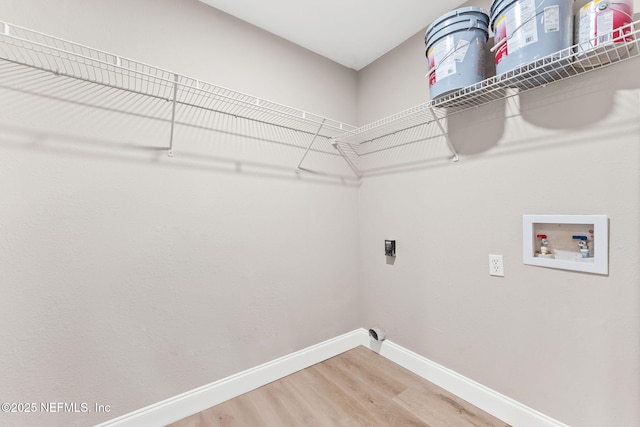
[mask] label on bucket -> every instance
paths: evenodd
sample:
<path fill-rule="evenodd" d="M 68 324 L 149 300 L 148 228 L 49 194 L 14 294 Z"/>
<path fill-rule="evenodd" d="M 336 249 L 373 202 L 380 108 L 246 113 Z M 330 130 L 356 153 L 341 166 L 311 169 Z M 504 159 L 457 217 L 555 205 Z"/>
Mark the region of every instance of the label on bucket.
<path fill-rule="evenodd" d="M 463 62 L 469 48 L 470 42 L 465 40 L 460 40 L 454 45 L 455 41 L 453 37 L 448 37 L 436 43 L 428 52 L 428 59 L 429 67 L 431 71 L 429 77 L 429 85 L 432 86 L 437 82 L 457 73 L 457 63 Z"/>
<path fill-rule="evenodd" d="M 495 63 L 499 64 L 503 58 L 508 55 L 508 44 L 505 40 L 507 36 L 506 29 L 506 18 L 503 14 L 499 19 L 494 26 L 494 38 L 496 46 L 499 42 L 504 42 L 500 46 L 495 53 Z"/>
<path fill-rule="evenodd" d="M 604 0 L 594 0 L 583 6 L 580 10 L 577 22 L 578 28 L 576 33 L 579 51 L 586 51 L 597 46 L 610 44 L 616 42 L 632 41 L 633 37 L 629 35 L 631 31 L 630 25 L 621 30 L 621 27 L 632 23 L 632 7 L 631 0 L 620 0 L 614 3 Z"/>
<path fill-rule="evenodd" d="M 495 43 L 497 44 L 506 39 L 498 49 L 495 54 L 496 64 L 499 64 L 504 57 L 538 41 L 538 32 L 537 23 L 535 18 L 536 14 L 535 0 L 521 0 L 499 17 L 494 26 L 494 33 Z"/>
<path fill-rule="evenodd" d="M 596 42 L 599 45 L 612 43 L 612 33 L 614 26 L 613 11 L 609 11 L 604 13 L 597 14 L 596 22 L 597 36 Z"/>
<path fill-rule="evenodd" d="M 556 32 L 560 31 L 560 16 L 559 5 L 544 7 L 544 29 L 545 33 Z"/>

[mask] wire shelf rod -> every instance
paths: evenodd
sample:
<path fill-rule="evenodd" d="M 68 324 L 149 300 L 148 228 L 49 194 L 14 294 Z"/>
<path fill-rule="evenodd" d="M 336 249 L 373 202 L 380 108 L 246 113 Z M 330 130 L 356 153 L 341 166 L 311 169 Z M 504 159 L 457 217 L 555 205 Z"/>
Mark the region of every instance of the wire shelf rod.
<path fill-rule="evenodd" d="M 43 72 L 50 73 L 55 76 L 60 76 L 82 81 L 95 85 L 99 86 L 103 86 L 115 89 L 126 91 L 137 94 L 143 96 L 161 99 L 165 101 L 170 101 L 167 97 L 157 95 L 147 92 L 143 92 L 139 90 L 132 89 L 103 82 L 101 82 L 87 78 L 61 72 L 54 72 L 49 69 L 30 64 L 22 63 L 11 59 L 1 58 L 1 60 L 14 63 L 15 64 L 32 68 Z"/>
<path fill-rule="evenodd" d="M 365 152 L 360 152 L 358 156 L 364 158 L 368 156 L 380 154 L 388 151 L 406 147 L 416 144 L 441 138 L 440 134 L 431 135 L 408 138 L 402 138 L 400 142 L 391 141 L 385 146 L 378 148 L 373 149 Z M 418 127 L 411 129 L 416 132 L 417 132 L 421 129 Z"/>
<path fill-rule="evenodd" d="M 313 139 L 304 156 L 319 137 L 331 140 L 337 151 L 330 154 L 342 155 L 359 177 L 357 160 L 361 155 L 402 146 L 417 132 L 430 128 L 445 139 L 456 160 L 458 156 L 449 138 L 443 121 L 454 114 L 499 100 L 504 100 L 542 86 L 613 65 L 618 62 L 640 56 L 639 21 L 629 24 L 627 29 L 616 29 L 622 36 L 611 35 L 612 44 L 598 46 L 593 42 L 589 51 L 580 50 L 577 44 L 503 74 L 492 77 L 439 98 L 410 108 L 379 120 L 357 127 L 164 70 L 119 56 L 0 21 L 0 71 L 4 77 L 0 87 L 73 103 L 162 121 L 171 124 L 170 153 L 173 148 L 173 138 L 176 126 L 208 128 L 201 122 L 212 114 L 247 120 L 281 130 L 292 131 L 298 136 L 313 135 Z M 34 72 L 25 74 L 24 67 L 28 67 Z M 383 144 L 372 144 L 379 139 Z"/>
<path fill-rule="evenodd" d="M 451 115 L 495 101 L 505 99 L 536 88 L 612 65 L 618 62 L 634 58 L 640 55 L 640 48 L 638 36 L 640 20 L 628 25 L 629 32 L 617 39 L 631 40 L 598 47 L 592 51 L 580 52 L 577 44 L 503 74 L 491 77 L 481 82 L 459 90 L 436 100 L 423 103 L 374 122 L 362 126 L 345 135 L 340 135 L 340 139 L 358 144 L 367 143 L 399 133 L 432 122 L 442 126 L 441 120 Z M 515 86 L 519 87 L 517 91 L 508 90 Z M 443 134 L 447 131 L 442 127 Z M 622 34 L 624 29 L 619 29 Z"/>
<path fill-rule="evenodd" d="M 60 64 L 52 64 L 49 58 L 53 56 L 77 64 L 79 63 L 95 71 L 95 64 L 103 72 L 108 71 L 112 72 L 117 71 L 129 77 L 133 74 L 141 78 L 145 77 L 162 86 L 169 87 L 174 83 L 169 76 L 176 74 L 108 53 L 40 33 L 20 27 L 12 26 L 20 29 L 58 42 L 67 43 L 71 46 L 87 50 L 89 54 L 103 55 L 113 58 L 120 58 L 120 66 L 116 65 L 116 61 L 93 57 L 83 53 L 71 52 L 59 47 L 28 39 L 18 37 L 12 34 L 4 37 L 42 48 L 51 52 L 38 51 L 26 46 L 17 46 L 14 42 L 13 46 L 38 54 L 38 59 L 31 57 L 31 63 L 19 61 L 16 62 L 32 66 L 38 61 L 40 56 L 45 56 L 47 66 L 34 66 L 43 70 L 57 72 L 78 78 L 75 73 L 60 71 Z M 302 122 L 309 122 L 319 124 L 313 117 L 320 117 L 293 108 L 278 104 L 207 83 L 209 87 L 221 89 L 231 95 L 222 95 L 209 90 L 208 95 L 225 98 L 230 101 L 247 104 L 264 111 L 280 115 L 285 115 Z M 149 70 L 154 71 L 163 75 L 152 74 L 131 68 L 124 68 L 124 62 L 137 65 Z M 125 89 L 122 85 L 117 85 L 108 82 L 108 78 L 103 76 L 100 82 L 96 77 L 94 84 L 104 84 Z M 336 128 L 342 131 L 355 127 L 332 120 Z M 195 81 L 192 79 L 180 75 L 180 80 Z M 91 67 L 79 60 L 90 62 Z M 153 93 L 144 93 L 153 97 Z M 4 23 L 5 27 L 13 25 Z M 51 53 L 56 51 L 58 55 Z"/>
<path fill-rule="evenodd" d="M 220 114 L 228 115 L 232 117 L 245 119 L 266 125 L 274 126 L 293 131 L 301 132 L 305 134 L 313 135 L 313 131 L 302 129 L 293 125 L 288 125 L 276 123 L 267 116 L 263 116 L 263 118 L 254 118 L 243 113 L 241 105 L 235 105 L 235 109 L 231 111 L 226 111 L 219 108 L 210 108 L 177 100 L 176 103 L 182 106 L 190 107 Z M 101 83 L 95 87 L 96 82 L 88 79 L 60 73 L 55 74 L 46 69 L 28 64 L 22 64 L 18 62 L 4 59 L 6 61 L 22 66 L 26 66 L 46 73 L 51 76 L 52 81 L 64 77 L 88 83 L 87 87 L 87 91 L 92 90 L 106 91 L 108 88 L 118 90 L 145 97 L 150 97 L 165 102 L 171 102 L 166 98 L 139 91 L 112 85 Z M 142 113 L 137 113 L 93 105 L 91 106 L 109 111 L 135 115 L 142 118 L 157 119 L 163 121 L 167 121 L 165 119 L 157 118 L 151 115 Z M 65 99 L 64 97 L 58 96 L 46 95 L 47 98 L 79 104 L 84 104 L 81 102 Z M 35 95 L 44 96 L 36 91 L 31 91 L 21 90 Z M 52 88 L 51 83 L 43 83 L 41 87 Z M 218 100 L 219 103 L 225 103 L 221 100 Z M 19 74 L 18 70 L 15 74 Z M 3 87 L 10 87 L 3 85 Z M 15 88 L 10 88 L 16 90 Z"/>

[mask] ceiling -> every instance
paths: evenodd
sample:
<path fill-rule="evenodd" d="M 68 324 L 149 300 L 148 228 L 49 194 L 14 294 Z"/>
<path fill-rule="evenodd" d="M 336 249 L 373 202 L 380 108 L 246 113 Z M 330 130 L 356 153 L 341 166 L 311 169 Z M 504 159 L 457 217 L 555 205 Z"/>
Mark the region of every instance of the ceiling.
<path fill-rule="evenodd" d="M 199 0 L 204 3 L 299 45 L 352 69 L 359 70 L 377 59 L 429 25 L 434 20 L 444 13 L 457 7 L 465 1 L 458 0 L 282 0 Z"/>

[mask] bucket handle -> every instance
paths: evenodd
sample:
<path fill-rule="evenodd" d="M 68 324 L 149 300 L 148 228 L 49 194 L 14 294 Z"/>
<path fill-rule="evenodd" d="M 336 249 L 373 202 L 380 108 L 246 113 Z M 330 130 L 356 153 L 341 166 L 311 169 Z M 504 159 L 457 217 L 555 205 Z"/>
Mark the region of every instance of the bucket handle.
<path fill-rule="evenodd" d="M 454 54 L 457 50 L 461 49 L 464 46 L 456 46 L 455 48 L 451 50 L 441 59 L 439 64 L 433 67 L 429 68 L 425 77 L 427 77 L 435 70 L 449 57 Z M 464 31 L 468 31 L 472 29 L 477 28 L 477 21 L 475 17 L 470 20 L 470 26 Z"/>
<path fill-rule="evenodd" d="M 441 64 L 458 50 L 462 48 L 464 46 L 458 46 L 453 49 L 450 50 L 440 61 L 437 65 L 428 69 L 426 76 L 427 77 L 434 71 L 438 69 Z"/>
<path fill-rule="evenodd" d="M 535 9 L 537 12 L 528 19 L 523 22 L 517 27 L 513 31 L 510 36 L 506 37 L 492 47 L 489 51 L 493 53 L 515 35 L 518 30 L 542 13 L 543 12 L 538 10 L 547 0 L 543 0 Z M 490 27 L 493 27 L 494 22 L 490 22 Z"/>

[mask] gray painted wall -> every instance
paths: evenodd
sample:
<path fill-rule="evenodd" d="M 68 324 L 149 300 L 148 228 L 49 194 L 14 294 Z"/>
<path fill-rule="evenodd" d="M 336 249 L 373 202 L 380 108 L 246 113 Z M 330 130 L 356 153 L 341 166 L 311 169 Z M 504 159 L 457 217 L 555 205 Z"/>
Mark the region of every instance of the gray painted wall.
<path fill-rule="evenodd" d="M 363 325 L 385 325 L 389 339 L 571 426 L 639 425 L 640 421 L 640 261 L 639 224 L 640 202 L 640 84 L 637 59 L 452 117 L 447 123 L 453 143 L 464 156 L 456 165 L 445 158 L 449 153 L 441 139 L 434 139 L 362 159 L 364 170 L 393 162 L 399 167 L 393 172 L 379 170 L 364 180 L 359 193 L 361 278 Z M 610 274 L 602 276 L 522 265 L 522 214 L 607 214 L 610 219 Z M 421 57 L 424 41 L 422 31 L 391 53 L 359 72 L 359 121 L 370 121 L 426 101 L 426 63 Z M 505 278 L 488 276 L 488 254 L 504 254 Z M 391 238 L 397 239 L 397 260 L 389 266 L 381 254 L 382 241 Z"/>
<path fill-rule="evenodd" d="M 1 425 L 89 425 L 121 415 L 361 327 L 357 311 L 357 187 L 338 181 L 294 172 L 309 136 L 292 136 L 240 121 L 227 127 L 230 132 L 206 134 L 178 129 L 174 159 L 153 148 L 168 146 L 167 125 L 21 95 L 3 89 L 0 116 L 0 270 L 2 327 L 0 333 L 0 394 L 6 402 L 86 402 L 112 406 L 109 414 L 0 414 Z M 352 123 L 356 120 L 356 73 L 193 0 L 19 1 L 1 2 L 1 19 L 248 93 Z M 343 159 L 312 151 L 304 165 L 343 174 Z M 267 141 L 284 139 L 292 144 L 284 145 Z"/>

